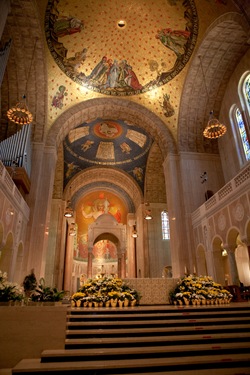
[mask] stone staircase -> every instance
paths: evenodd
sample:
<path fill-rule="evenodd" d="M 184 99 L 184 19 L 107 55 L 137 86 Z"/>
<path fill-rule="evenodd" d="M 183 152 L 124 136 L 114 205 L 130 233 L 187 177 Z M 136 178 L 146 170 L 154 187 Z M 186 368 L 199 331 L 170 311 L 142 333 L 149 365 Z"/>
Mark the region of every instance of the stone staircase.
<path fill-rule="evenodd" d="M 116 375 L 120 374 L 161 375 L 195 375 L 234 375 L 250 374 L 250 303 L 241 304 L 233 303 L 229 305 L 177 307 L 173 306 L 141 306 L 133 308 L 69 308 L 66 325 L 65 350 L 44 350 L 39 359 L 25 359 L 19 362 L 12 370 L 12 374 L 52 374 L 57 375 L 66 373 L 87 375 Z"/>

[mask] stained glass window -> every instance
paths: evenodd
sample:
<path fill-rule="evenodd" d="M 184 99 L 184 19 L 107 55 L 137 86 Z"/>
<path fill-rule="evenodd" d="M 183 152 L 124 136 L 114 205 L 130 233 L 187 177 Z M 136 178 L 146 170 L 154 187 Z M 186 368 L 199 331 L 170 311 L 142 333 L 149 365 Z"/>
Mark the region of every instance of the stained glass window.
<path fill-rule="evenodd" d="M 248 105 L 248 109 L 250 112 L 250 74 L 245 81 L 243 91 L 244 89 L 244 94 L 246 101 Z"/>
<path fill-rule="evenodd" d="M 163 240 L 167 240 L 170 239 L 170 235 L 169 220 L 168 212 L 164 210 L 161 214 L 162 230 L 162 238 Z"/>
<path fill-rule="evenodd" d="M 245 124 L 241 113 L 239 109 L 237 107 L 236 112 L 236 118 L 239 131 L 241 138 L 244 151 L 245 155 L 247 160 L 250 160 L 250 145 L 249 140 L 247 136 Z"/>

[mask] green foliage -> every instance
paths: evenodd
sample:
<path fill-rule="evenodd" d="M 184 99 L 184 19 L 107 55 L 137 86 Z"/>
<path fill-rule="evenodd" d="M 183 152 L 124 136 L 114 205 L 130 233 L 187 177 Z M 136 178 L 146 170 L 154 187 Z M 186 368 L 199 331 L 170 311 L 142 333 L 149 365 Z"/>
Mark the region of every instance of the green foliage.
<path fill-rule="evenodd" d="M 7 273 L 2 273 L 4 272 L 0 271 L 0 302 L 20 301 L 23 300 L 24 296 L 22 287 L 16 283 L 12 283 L 7 280 Z"/>
<path fill-rule="evenodd" d="M 177 300 L 185 300 L 183 299 L 192 300 L 213 299 L 226 298 L 230 298 L 233 296 L 229 292 L 223 288 L 221 284 L 214 282 L 210 276 L 199 276 L 189 275 L 179 280 L 179 281 L 173 290 L 169 294 L 170 301 L 173 302 Z"/>
<path fill-rule="evenodd" d="M 89 279 L 82 285 L 78 291 L 71 296 L 71 299 L 74 300 L 79 299 L 98 302 L 105 302 L 111 299 L 123 300 L 126 298 L 130 300 L 136 300 L 138 304 L 141 297 L 140 293 L 134 289 L 133 289 L 127 284 L 122 280 L 118 278 L 108 277 L 96 279 Z M 83 294 L 81 298 L 81 294 Z"/>
<path fill-rule="evenodd" d="M 57 302 L 62 300 L 66 292 L 62 290 L 63 291 L 60 291 L 55 287 L 46 286 L 44 278 L 39 279 L 39 283 L 36 288 L 32 291 L 30 295 L 31 301 L 36 302 Z"/>

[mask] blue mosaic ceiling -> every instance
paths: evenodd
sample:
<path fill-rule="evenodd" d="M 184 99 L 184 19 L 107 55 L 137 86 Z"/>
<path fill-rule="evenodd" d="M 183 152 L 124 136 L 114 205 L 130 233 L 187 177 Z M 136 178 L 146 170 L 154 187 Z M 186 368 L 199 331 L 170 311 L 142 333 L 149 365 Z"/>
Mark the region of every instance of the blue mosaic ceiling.
<path fill-rule="evenodd" d="M 71 131 L 64 141 L 64 187 L 74 175 L 87 168 L 94 167 L 113 167 L 121 169 L 133 177 L 143 191 L 147 159 L 149 151 L 153 141 L 149 135 L 142 129 L 122 120 L 107 120 L 97 119 L 90 123 L 84 123 Z"/>

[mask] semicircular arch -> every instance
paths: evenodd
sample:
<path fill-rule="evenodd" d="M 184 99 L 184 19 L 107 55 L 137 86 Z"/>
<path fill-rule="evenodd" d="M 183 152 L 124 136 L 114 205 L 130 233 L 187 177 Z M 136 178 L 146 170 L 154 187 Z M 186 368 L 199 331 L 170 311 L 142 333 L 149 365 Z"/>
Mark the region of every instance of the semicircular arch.
<path fill-rule="evenodd" d="M 103 118 L 120 119 L 132 123 L 137 126 L 142 128 L 149 133 L 158 144 L 164 156 L 171 152 L 176 153 L 176 146 L 175 141 L 170 131 L 161 119 L 152 112 L 141 105 L 128 100 L 112 98 L 95 98 L 79 103 L 67 110 L 60 116 L 56 119 L 47 135 L 46 146 L 54 146 L 56 142 L 57 149 L 69 131 L 84 122 L 94 121 L 92 119 Z"/>
<path fill-rule="evenodd" d="M 66 187 L 64 193 L 65 200 L 70 194 L 70 198 L 73 197 L 72 202 L 74 202 L 74 195 L 77 199 L 78 194 L 84 186 L 95 184 L 95 190 L 97 185 L 102 186 L 100 184 L 104 183 L 108 183 L 111 188 L 113 185 L 114 193 L 116 186 L 124 192 L 124 196 L 130 197 L 134 203 L 136 208 L 143 202 L 143 195 L 139 187 L 128 174 L 120 170 L 112 168 L 101 168 L 89 168 L 85 170 L 78 173 L 70 182 Z M 127 205 L 129 208 L 131 204 L 127 198 Z"/>

